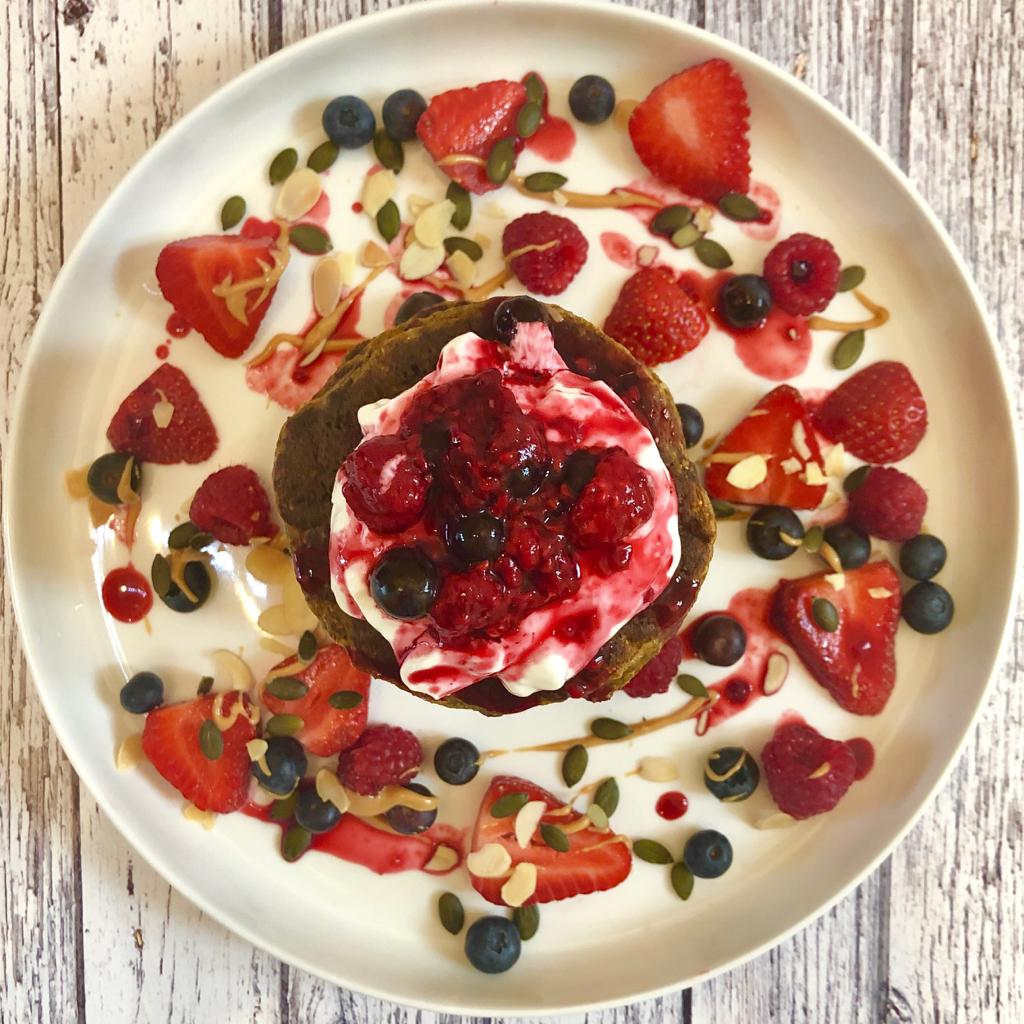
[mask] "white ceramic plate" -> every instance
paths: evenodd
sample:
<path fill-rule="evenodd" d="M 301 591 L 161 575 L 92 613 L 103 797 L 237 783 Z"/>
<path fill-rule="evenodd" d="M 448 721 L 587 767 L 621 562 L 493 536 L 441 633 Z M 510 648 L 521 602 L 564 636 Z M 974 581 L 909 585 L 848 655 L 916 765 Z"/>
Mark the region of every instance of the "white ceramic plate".
<path fill-rule="evenodd" d="M 548 1013 L 619 1003 L 689 984 L 755 955 L 820 913 L 863 878 L 905 832 L 952 765 L 985 693 L 1004 631 L 1018 560 L 1017 463 L 1005 383 L 976 291 L 943 230 L 888 160 L 850 124 L 796 81 L 742 50 L 682 24 L 614 6 L 501 0 L 489 4 L 430 3 L 359 20 L 287 49 L 220 91 L 160 140 L 105 204 L 63 270 L 41 318 L 23 375 L 6 501 L 14 596 L 31 668 L 48 713 L 72 762 L 115 825 L 174 886 L 229 927 L 283 959 L 348 987 L 422 1007 L 481 1014 Z M 957 598 L 954 628 L 931 640 L 900 629 L 898 687 L 884 715 L 864 721 L 843 713 L 797 669 L 781 692 L 698 739 L 690 726 L 593 753 L 591 773 L 624 773 L 642 752 L 676 756 L 692 807 L 681 823 L 661 823 L 652 810 L 661 788 L 635 778 L 624 781 L 618 828 L 663 839 L 676 850 L 695 827 L 719 827 L 734 840 L 735 866 L 721 881 L 700 884 L 685 905 L 672 896 L 663 870 L 641 863 L 617 891 L 543 908 L 541 929 L 513 971 L 499 978 L 476 974 L 433 918 L 440 887 L 464 889 L 471 914 L 484 909 L 462 877 L 444 882 L 416 874 L 385 877 L 318 855 L 290 867 L 276 855 L 277 832 L 236 814 L 208 833 L 182 819 L 179 799 L 148 767 L 118 775 L 112 753 L 133 723 L 117 709 L 116 694 L 127 672 L 154 667 L 183 698 L 208 669 L 211 648 L 241 645 L 258 671 L 275 659 L 260 648 L 251 621 L 266 598 L 227 553 L 217 558 L 223 576 L 214 600 L 198 615 L 183 618 L 157 606 L 150 638 L 140 626 L 116 627 L 101 613 L 97 583 L 125 552 L 86 531 L 84 508 L 63 498 L 62 473 L 104 451 L 104 426 L 123 395 L 154 368 L 167 308 L 153 286 L 154 255 L 168 239 L 215 230 L 218 205 L 234 191 L 249 197 L 251 213 L 269 213 L 266 163 L 285 144 L 307 151 L 320 140 L 319 111 L 334 94 L 361 93 L 377 108 L 391 90 L 411 84 L 427 95 L 451 86 L 541 70 L 563 115 L 568 85 L 583 72 L 605 73 L 621 95 L 638 97 L 671 72 L 716 54 L 730 58 L 744 78 L 752 106 L 754 178 L 777 187 L 784 202 L 783 234 L 803 229 L 829 236 L 847 261 L 867 266 L 869 293 L 893 311 L 891 324 L 869 336 L 869 356 L 906 360 L 926 393 L 931 413 L 928 435 L 908 467 L 930 490 L 929 528 L 944 537 L 952 555 L 941 579 Z M 831 736 L 867 735 L 877 746 L 878 765 L 833 814 L 789 830 L 760 832 L 751 823 L 771 810 L 764 788 L 745 805 L 719 805 L 702 788 L 700 772 L 705 755 L 724 742 L 740 742 L 758 752 L 778 716 L 791 707 Z M 216 465 L 245 460 L 266 474 L 282 412 L 242 387 L 240 366 L 219 359 L 194 335 L 173 345 L 172 357 L 199 386 L 222 436 Z M 442 735 L 464 734 L 485 748 L 580 734 L 594 711 L 581 701 L 496 722 L 433 707 L 376 683 L 374 717 L 411 725 L 431 747 Z M 713 333 L 695 354 L 663 369 L 669 385 L 703 409 L 713 435 L 772 385 L 742 369 L 726 336 Z M 145 569 L 181 505 L 211 468 L 176 466 L 151 471 L 135 562 Z M 723 524 L 715 562 L 697 610 L 721 607 L 741 585 L 771 586 L 780 568 L 745 554 L 738 526 Z M 607 187 L 642 173 L 627 145 L 611 126 L 582 131 L 572 173 L 575 187 Z M 597 244 L 588 266 L 560 301 L 601 322 L 627 272 L 604 259 Z M 338 243 L 353 249 L 366 228 L 348 207 L 368 160 L 343 156 L 327 180 L 335 201 L 329 228 Z M 284 286 L 261 336 L 290 325 L 309 299 L 296 271 L 290 290 Z M 580 221 L 591 235 L 610 227 L 643 244 L 651 238 L 628 214 L 605 210 Z M 800 386 L 833 385 L 839 376 L 827 364 L 834 336 L 822 332 Z M 766 247 L 727 225 L 716 231 L 742 267 L 757 269 Z M 556 757 L 531 754 L 499 765 L 558 788 Z M 680 702 L 670 694 L 639 707 L 622 694 L 601 710 L 627 719 L 668 710 Z M 375 332 L 394 283 L 381 282 L 364 305 L 363 332 Z M 414 158 L 404 179 L 440 195 L 443 180 L 424 160 Z M 444 814 L 468 822 L 485 781 L 485 771 Z M 802 553 L 781 567 L 790 576 L 816 570 Z M 833 306 L 836 316 L 856 316 L 856 302 L 846 295 Z M 530 204 L 503 192 L 499 200 L 511 215 Z M 473 230 L 489 230 L 486 215 L 478 211 Z"/>

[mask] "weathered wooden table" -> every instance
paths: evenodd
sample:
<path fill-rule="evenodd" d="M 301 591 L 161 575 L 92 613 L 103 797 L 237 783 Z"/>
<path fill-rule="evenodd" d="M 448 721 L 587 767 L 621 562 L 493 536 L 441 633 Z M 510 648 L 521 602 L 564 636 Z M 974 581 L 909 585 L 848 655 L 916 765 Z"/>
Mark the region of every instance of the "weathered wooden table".
<path fill-rule="evenodd" d="M 339 990 L 256 951 L 198 912 L 136 858 L 80 785 L 49 729 L 21 656 L 6 583 L 0 579 L 3 621 L 0 697 L 0 843 L 3 863 L 0 897 L 0 1021 L 106 1024 L 129 1022 L 394 1022 L 442 1020 Z M 1021 612 L 997 688 L 959 767 L 923 820 L 879 871 L 823 919 L 740 971 L 668 998 L 591 1016 L 619 1022 L 1020 1022 L 1024 1017 L 1024 621 Z M 165 128 L 239 71 L 296 39 L 392 3 L 380 0 L 6 0 L 0 7 L 0 87 L 7 122 L 2 151 L 0 278 L 0 413 L 5 447 L 13 392 L 30 331 L 59 266 L 106 195 Z M 805 80 L 845 112 L 896 158 L 953 234 L 988 300 L 1021 402 L 1024 268 L 1024 2 L 1009 0 L 639 0 L 636 4 L 706 28 L 749 47 Z"/>

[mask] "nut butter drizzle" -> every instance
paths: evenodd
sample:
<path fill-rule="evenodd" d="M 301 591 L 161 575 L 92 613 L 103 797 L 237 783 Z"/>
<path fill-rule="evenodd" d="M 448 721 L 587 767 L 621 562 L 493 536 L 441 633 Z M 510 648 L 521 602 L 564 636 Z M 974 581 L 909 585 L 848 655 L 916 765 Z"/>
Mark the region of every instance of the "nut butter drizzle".
<path fill-rule="evenodd" d="M 517 175 L 511 175 L 508 180 L 521 194 L 560 206 L 580 208 L 621 208 L 641 206 L 660 209 L 664 204 L 660 201 L 640 193 L 617 187 L 607 194 L 594 194 L 577 192 L 561 188 L 546 192 L 536 192 L 527 188 L 524 179 Z"/>
<path fill-rule="evenodd" d="M 807 324 L 810 329 L 819 330 L 837 330 L 847 332 L 854 330 L 869 330 L 883 326 L 890 318 L 890 313 L 888 309 L 874 302 L 858 289 L 854 289 L 853 294 L 867 311 L 872 314 L 870 318 L 859 321 L 847 322 L 839 321 L 816 315 L 809 318 Z"/>
<path fill-rule="evenodd" d="M 248 294 L 258 288 L 260 292 L 252 306 L 253 311 L 264 303 L 286 268 L 290 258 L 288 224 L 275 219 L 280 231 L 272 252 L 273 265 L 268 265 L 262 260 L 257 261 L 262 271 L 259 276 L 233 283 L 230 274 L 222 281 L 213 287 L 212 294 L 223 299 L 230 314 L 243 325 L 248 323 Z"/>

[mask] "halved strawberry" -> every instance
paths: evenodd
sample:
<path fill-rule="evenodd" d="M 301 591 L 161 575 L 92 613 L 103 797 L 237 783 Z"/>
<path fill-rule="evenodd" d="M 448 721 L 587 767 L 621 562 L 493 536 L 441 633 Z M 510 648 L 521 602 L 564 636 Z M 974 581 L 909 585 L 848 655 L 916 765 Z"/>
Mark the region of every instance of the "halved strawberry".
<path fill-rule="evenodd" d="M 513 776 L 499 776 L 494 778 L 482 802 L 473 835 L 472 848 L 475 852 L 490 843 L 500 844 L 509 852 L 513 866 L 526 861 L 537 866 L 537 887 L 528 903 L 543 903 L 614 888 L 628 876 L 632 862 L 632 853 L 628 841 L 609 830 L 601 831 L 591 824 L 577 831 L 572 830 L 585 816 L 575 810 L 567 809 L 560 799 L 531 782 Z M 532 801 L 543 801 L 548 808 L 541 821 L 563 829 L 569 844 L 568 852 L 558 852 L 544 842 L 537 830 L 524 850 L 515 837 L 515 815 L 495 819 L 490 810 L 503 795 L 523 792 Z M 481 878 L 471 874 L 472 883 L 479 893 L 492 904 L 505 905 L 500 892 L 507 878 Z"/>
<path fill-rule="evenodd" d="M 164 363 L 138 386 L 124 399 L 112 418 L 107 430 L 107 437 L 115 451 L 132 452 L 140 461 L 161 464 L 185 463 L 194 464 L 208 460 L 217 449 L 218 437 L 210 416 L 186 374 L 177 367 Z"/>
<path fill-rule="evenodd" d="M 522 145 L 516 133 L 517 116 L 526 99 L 526 89 L 521 83 L 507 80 L 496 80 L 472 87 L 450 90 L 434 97 L 420 118 L 416 129 L 419 137 L 435 162 L 458 155 L 467 156 L 486 161 L 494 144 L 505 138 L 515 138 L 517 149 Z M 488 179 L 486 167 L 472 160 L 439 164 L 440 168 L 450 177 L 471 192 L 481 194 L 499 187 Z"/>
<path fill-rule="evenodd" d="M 228 358 L 237 358 L 249 347 L 272 300 L 276 284 L 264 296 L 259 286 L 246 294 L 244 323 L 230 312 L 225 298 L 214 294 L 213 289 L 224 282 L 233 283 L 257 278 L 274 265 L 273 250 L 275 243 L 273 237 L 252 238 L 241 235 L 207 235 L 176 241 L 164 247 L 157 260 L 156 275 L 163 295 L 179 315 L 198 331 L 215 351 Z"/>
<path fill-rule="evenodd" d="M 352 745 L 362 734 L 366 726 L 368 710 L 370 677 L 354 667 L 344 647 L 332 644 L 320 648 L 314 660 L 304 667 L 297 659 L 287 659 L 273 669 L 268 678 L 284 675 L 299 679 L 309 687 L 305 696 L 295 700 L 283 700 L 262 689 L 260 700 L 271 714 L 293 714 L 303 719 L 303 727 L 294 735 L 310 753 L 326 757 L 336 754 Z M 353 708 L 336 708 L 329 704 L 330 697 L 337 692 L 358 693 L 362 698 Z"/>
<path fill-rule="evenodd" d="M 881 560 L 844 572 L 841 589 L 834 588 L 824 573 L 781 583 L 775 595 L 771 615 L 773 624 L 791 645 L 814 678 L 825 687 L 840 706 L 854 714 L 873 715 L 883 711 L 895 681 L 894 639 L 900 616 L 901 595 L 899 578 L 891 563 Z M 816 599 L 823 599 L 831 604 L 838 614 L 838 626 L 832 633 L 823 628 L 815 617 L 813 607 Z"/>
<path fill-rule="evenodd" d="M 726 60 L 715 58 L 674 75 L 656 87 L 636 108 L 630 118 L 629 133 L 638 157 L 654 176 L 690 195 L 715 203 L 728 191 L 747 192 L 750 184 L 747 94 L 741 78 Z"/>
<path fill-rule="evenodd" d="M 247 801 L 251 761 L 245 745 L 257 735 L 254 720 L 258 722 L 258 710 L 248 697 L 236 690 L 159 708 L 147 715 L 142 737 L 142 749 L 160 775 L 200 810 L 227 813 L 238 809 Z M 220 755 L 211 761 L 200 746 L 200 729 L 211 720 L 218 726 L 223 746 Z"/>
<path fill-rule="evenodd" d="M 769 392 L 737 426 L 724 437 L 710 457 L 704 485 L 712 497 L 731 502 L 753 505 L 775 504 L 797 509 L 813 509 L 819 506 L 826 492 L 823 461 L 809 413 L 799 392 L 790 385 L 782 385 Z M 744 470 L 737 470 L 731 483 L 729 477 L 742 458 L 748 456 L 761 456 L 765 459 L 766 473 L 761 480 L 750 486 L 744 486 Z"/>

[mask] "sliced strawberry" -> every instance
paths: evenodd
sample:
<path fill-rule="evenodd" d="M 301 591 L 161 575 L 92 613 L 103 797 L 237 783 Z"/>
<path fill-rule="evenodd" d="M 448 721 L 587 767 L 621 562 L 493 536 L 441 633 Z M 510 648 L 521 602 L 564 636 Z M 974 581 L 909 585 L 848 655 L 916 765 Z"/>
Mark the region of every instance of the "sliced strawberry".
<path fill-rule="evenodd" d="M 161 776 L 199 809 L 222 813 L 238 810 L 247 800 L 251 761 L 245 745 L 256 736 L 255 722 L 259 720 L 258 710 L 248 697 L 236 690 L 159 708 L 147 715 L 142 737 L 142 750 Z M 200 747 L 200 729 L 208 721 L 214 721 L 220 732 L 223 748 L 219 756 L 211 761 Z"/>
<path fill-rule="evenodd" d="M 513 866 L 526 861 L 537 866 L 537 888 L 527 903 L 544 903 L 613 888 L 627 877 L 631 869 L 632 855 L 628 842 L 610 830 L 602 831 L 591 825 L 578 831 L 571 831 L 585 816 L 574 810 L 566 811 L 564 803 L 532 782 L 512 776 L 498 776 L 492 782 L 483 800 L 474 831 L 472 846 L 474 851 L 492 843 L 500 844 L 509 852 Z M 515 837 L 515 815 L 497 819 L 490 814 L 495 801 L 510 793 L 525 793 L 531 801 L 543 801 L 549 809 L 541 820 L 563 830 L 569 843 L 568 852 L 558 852 L 545 843 L 537 830 L 524 850 Z M 471 874 L 472 883 L 479 893 L 491 903 L 506 905 L 500 893 L 506 878 L 481 878 Z"/>
<path fill-rule="evenodd" d="M 726 193 L 733 191 L 746 193 L 750 185 L 748 125 L 749 111 L 746 91 L 741 78 L 727 61 L 716 58 L 682 71 L 660 84 L 636 107 L 629 121 L 629 133 L 638 157 L 654 176 L 690 195 L 715 203 Z"/>
<path fill-rule="evenodd" d="M 710 458 L 704 485 L 712 497 L 727 501 L 752 505 L 775 504 L 797 509 L 813 509 L 819 507 L 827 488 L 826 483 L 809 482 L 825 479 L 823 461 L 809 413 L 799 392 L 790 385 L 782 385 L 769 392 L 737 426 L 724 437 Z M 760 455 L 765 459 L 767 470 L 763 480 L 748 488 L 728 481 L 739 456 Z"/>
<path fill-rule="evenodd" d="M 507 80 L 496 80 L 468 88 L 460 88 L 441 93 L 433 98 L 417 124 L 417 134 L 435 162 L 454 155 L 469 156 L 486 161 L 494 144 L 505 138 L 516 138 L 517 150 L 522 145 L 516 133 L 517 116 L 526 99 L 526 89 L 521 83 Z M 472 193 L 482 194 L 500 187 L 488 179 L 486 167 L 474 161 L 439 163 L 440 169 Z"/>
<path fill-rule="evenodd" d="M 225 298 L 215 295 L 214 288 L 224 282 L 233 283 L 258 278 L 274 265 L 274 239 L 269 237 L 253 238 L 241 235 L 210 235 L 190 238 L 171 243 L 162 250 L 156 263 L 156 276 L 164 297 L 193 328 L 198 331 L 215 351 L 228 358 L 237 358 L 250 346 L 270 304 L 276 284 L 264 296 L 261 287 L 255 287 L 246 295 L 244 323 L 230 312 Z"/>
<path fill-rule="evenodd" d="M 214 454 L 218 443 L 217 433 L 205 407 L 185 373 L 177 367 L 164 363 L 128 395 L 115 413 L 107 429 L 107 437 L 115 451 L 132 452 L 140 461 L 161 464 L 185 463 L 194 464 L 205 461 Z"/>
<path fill-rule="evenodd" d="M 370 677 L 354 667 L 344 648 L 333 644 L 320 648 L 314 660 L 305 666 L 295 659 L 287 659 L 272 670 L 270 677 L 285 675 L 299 679 L 309 687 L 305 696 L 295 700 L 285 700 L 274 696 L 264 689 L 261 695 L 262 704 L 273 714 L 293 714 L 303 719 L 303 727 L 294 735 L 310 753 L 326 757 L 336 754 L 352 745 L 362 734 L 366 726 L 368 710 Z M 361 695 L 361 701 L 352 708 L 334 708 L 328 701 L 337 692 L 353 692 Z"/>
<path fill-rule="evenodd" d="M 781 583 L 774 598 L 771 616 L 774 625 L 795 650 L 813 677 L 826 688 L 840 706 L 854 714 L 873 715 L 883 711 L 895 681 L 894 639 L 900 616 L 901 595 L 899 578 L 891 563 L 881 560 L 844 572 L 842 589 L 834 588 L 824 573 Z M 824 630 L 815 617 L 812 605 L 819 598 L 829 602 L 838 614 L 838 627 L 832 632 Z"/>

